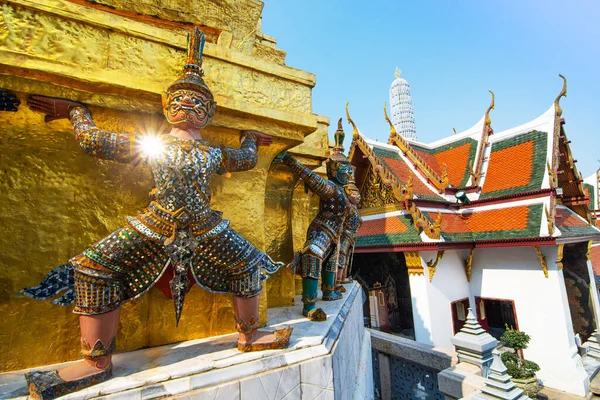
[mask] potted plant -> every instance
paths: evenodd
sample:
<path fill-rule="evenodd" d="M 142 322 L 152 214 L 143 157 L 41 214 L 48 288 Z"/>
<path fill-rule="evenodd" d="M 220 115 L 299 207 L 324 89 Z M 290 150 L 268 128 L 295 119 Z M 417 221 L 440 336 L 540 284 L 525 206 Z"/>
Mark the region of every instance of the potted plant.
<path fill-rule="evenodd" d="M 517 386 L 524 390 L 524 394 L 532 398 L 535 398 L 540 389 L 535 373 L 540 369 L 537 363 L 525 359 L 521 357 L 521 350 L 527 348 L 531 338 L 529 335 L 524 332 L 516 330 L 506 324 L 506 330 L 500 339 L 514 350 L 514 352 L 507 351 L 501 355 L 501 359 L 507 369 L 508 373 Z"/>

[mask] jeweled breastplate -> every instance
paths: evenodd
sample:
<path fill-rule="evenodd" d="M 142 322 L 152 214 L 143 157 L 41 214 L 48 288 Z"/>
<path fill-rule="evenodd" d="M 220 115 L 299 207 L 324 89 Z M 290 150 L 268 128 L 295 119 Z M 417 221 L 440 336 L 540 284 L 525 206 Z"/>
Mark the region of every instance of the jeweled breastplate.
<path fill-rule="evenodd" d="M 347 216 L 351 210 L 351 204 L 342 188 L 341 187 L 336 190 L 336 195 L 327 199 L 321 198 L 319 206 L 319 212 L 311 225 L 313 227 L 324 231 L 330 238 L 335 238 L 339 236 L 343 224 Z"/>
<path fill-rule="evenodd" d="M 210 147 L 199 141 L 166 138 L 163 150 L 160 155 L 147 161 L 155 180 L 155 186 L 150 193 L 152 201 L 149 206 L 141 211 L 134 217 L 128 217 L 128 222 L 138 231 L 144 235 L 164 242 L 174 235 L 176 230 L 190 227 L 192 236 L 199 236 L 210 230 L 221 221 L 221 213 L 210 209 L 211 194 L 209 183 L 211 176 L 219 168 L 221 160 L 221 152 L 219 148 Z"/>
<path fill-rule="evenodd" d="M 220 165 L 221 159 L 221 150 L 207 146 L 198 141 L 182 140 L 168 138 L 162 155 L 148 162 L 155 181 L 155 187 L 151 193 L 152 203 L 137 216 L 137 221 L 151 230 L 153 234 L 164 236 L 165 249 L 169 255 L 174 274 L 173 279 L 169 282 L 176 312 L 176 324 L 178 324 L 186 294 L 190 284 L 188 276 L 188 272 L 192 266 L 193 255 L 203 235 L 214 230 L 221 219 L 221 214 L 210 209 L 211 194 L 209 186 L 210 178 Z"/>
<path fill-rule="evenodd" d="M 212 174 L 218 169 L 221 159 L 220 149 L 207 146 L 199 142 L 188 140 L 175 140 L 168 141 L 163 154 L 150 162 L 150 166 L 155 182 L 155 187 L 151 193 L 151 198 L 163 208 L 173 213 L 181 210 L 190 214 L 190 218 L 196 219 L 210 209 L 211 194 L 209 183 Z"/>

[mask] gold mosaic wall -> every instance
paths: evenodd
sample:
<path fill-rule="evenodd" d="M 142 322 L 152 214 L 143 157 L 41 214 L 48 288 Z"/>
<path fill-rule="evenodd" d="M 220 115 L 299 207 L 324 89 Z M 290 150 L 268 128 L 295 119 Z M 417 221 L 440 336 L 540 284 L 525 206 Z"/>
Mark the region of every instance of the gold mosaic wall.
<path fill-rule="evenodd" d="M 279 151 L 305 143 L 291 151 L 312 167 L 318 167 L 327 154 L 327 119 L 312 114 L 311 90 L 315 83 L 314 75 L 284 65 L 285 52 L 275 47 L 275 40 L 261 33 L 260 20 L 263 3 L 255 0 L 140 0 L 101 0 L 92 4 L 82 0 L 10 0 L 0 3 L 0 88 L 15 91 L 23 103 L 17 113 L 0 112 L 0 345 L 0 372 L 78 359 L 78 320 L 69 308 L 15 296 L 21 288 L 38 283 L 45 274 L 123 224 L 124 218 L 147 204 L 152 181 L 145 167 L 97 160 L 80 151 L 67 121 L 43 122 L 43 117 L 24 106 L 27 95 L 36 94 L 68 98 L 89 103 L 97 124 L 104 129 L 125 132 L 166 129 L 160 110 L 160 91 L 177 76 L 185 59 L 186 29 L 196 23 L 207 32 L 204 67 L 207 81 L 219 103 L 213 125 L 204 132 L 211 143 L 238 146 L 239 129 L 257 129 L 275 136 L 273 146 L 259 150 L 259 165 L 252 171 L 232 174 L 232 178 L 216 177 L 213 182 L 213 208 L 223 211 L 232 226 L 257 246 L 281 261 L 290 262 L 297 243 L 304 238 L 295 221 L 309 221 L 315 199 L 297 190 L 292 175 L 280 167 L 269 172 L 270 162 Z M 118 346 L 121 351 L 234 332 L 234 322 L 230 296 L 210 294 L 195 286 L 188 296 L 179 327 L 175 329 L 173 304 L 156 289 L 123 307 Z M 261 303 L 263 320 L 268 306 L 291 304 L 295 293 L 294 277 L 285 269 L 269 279 Z"/>

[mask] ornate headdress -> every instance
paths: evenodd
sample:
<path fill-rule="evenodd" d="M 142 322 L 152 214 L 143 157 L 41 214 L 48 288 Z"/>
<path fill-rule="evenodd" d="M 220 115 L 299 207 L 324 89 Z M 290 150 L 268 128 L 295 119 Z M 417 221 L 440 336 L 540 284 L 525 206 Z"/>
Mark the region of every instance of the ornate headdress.
<path fill-rule="evenodd" d="M 345 138 L 345 134 L 342 127 L 342 118 L 340 118 L 338 122 L 338 128 L 334 134 L 335 144 L 333 148 L 332 154 L 330 155 L 329 160 L 335 163 L 345 163 L 349 164 L 350 161 L 344 154 L 343 142 Z"/>
<path fill-rule="evenodd" d="M 188 55 L 186 63 L 179 78 L 168 87 L 162 94 L 162 102 L 163 110 L 169 121 L 173 123 L 169 117 L 169 109 L 175 99 L 174 93 L 184 90 L 192 91 L 200 94 L 203 98 L 207 100 L 207 113 L 211 119 L 215 109 L 214 96 L 202 78 L 204 74 L 202 67 L 203 58 L 202 60 L 205 41 L 204 34 L 195 26 L 193 31 L 188 34 Z"/>
<path fill-rule="evenodd" d="M 332 152 L 329 158 L 326 162 L 327 173 L 330 178 L 336 176 L 336 171 L 340 164 L 350 165 L 350 161 L 344 154 L 343 142 L 345 138 L 345 134 L 342 127 L 342 119 L 340 118 L 338 122 L 338 127 L 334 135 L 335 140 L 335 144 L 332 150 Z"/>

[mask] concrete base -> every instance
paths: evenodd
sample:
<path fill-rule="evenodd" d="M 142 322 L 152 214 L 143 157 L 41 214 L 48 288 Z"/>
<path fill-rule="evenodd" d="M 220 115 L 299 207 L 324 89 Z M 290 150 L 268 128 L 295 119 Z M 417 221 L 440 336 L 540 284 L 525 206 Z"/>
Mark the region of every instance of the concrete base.
<path fill-rule="evenodd" d="M 439 390 L 444 393 L 447 399 L 462 399 L 468 396 L 472 396 L 482 389 L 485 385 L 485 378 L 481 374 L 481 369 L 477 365 L 461 362 L 454 366 L 441 371 L 437 376 Z"/>
<path fill-rule="evenodd" d="M 246 353 L 239 352 L 236 347 L 237 335 L 225 335 L 118 354 L 114 358 L 114 378 L 109 381 L 63 397 L 63 399 L 87 399 L 97 397 L 116 400 L 131 399 L 141 400 L 169 396 L 174 398 L 201 399 L 253 400 L 266 399 L 369 399 L 373 398 L 373 389 L 370 336 L 363 326 L 362 291 L 357 283 L 345 285 L 347 290 L 342 300 L 331 302 L 319 302 L 329 316 L 325 322 L 312 322 L 302 317 L 300 295 L 296 300 L 296 306 L 269 309 L 270 327 L 294 326 L 289 349 Z M 27 370 L 0 374 L 0 399 L 25 399 L 27 392 L 23 375 Z M 61 368 L 65 364 L 60 364 L 37 369 L 51 370 Z"/>

